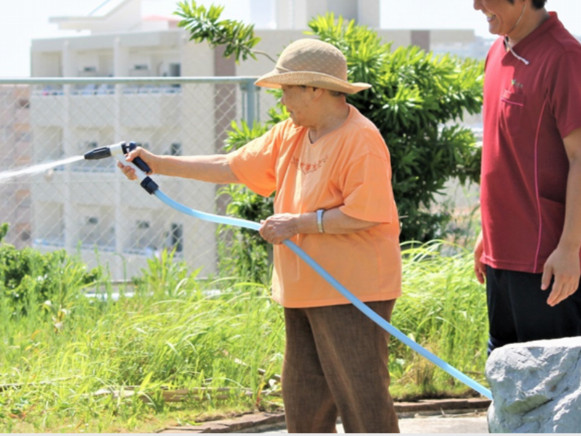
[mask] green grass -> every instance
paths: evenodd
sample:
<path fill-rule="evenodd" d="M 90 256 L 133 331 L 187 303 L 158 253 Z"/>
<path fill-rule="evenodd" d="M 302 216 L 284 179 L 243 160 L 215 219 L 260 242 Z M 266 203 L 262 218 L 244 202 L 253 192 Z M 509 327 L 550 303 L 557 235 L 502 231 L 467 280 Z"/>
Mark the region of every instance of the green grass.
<path fill-rule="evenodd" d="M 438 242 L 433 242 L 419 248 L 404 250 L 403 272 L 403 294 L 396 304 L 392 318 L 393 325 L 420 344 L 450 364 L 479 382 L 485 384 L 484 373 L 488 328 L 485 290 L 474 277 L 472 253 L 460 247 Z M 392 340 L 390 346 L 391 355 L 390 366 L 393 395 L 398 398 L 431 397 L 458 395 L 472 395 L 473 391 L 398 341 Z M 442 250 L 456 254 L 440 255 Z"/>
<path fill-rule="evenodd" d="M 255 410 L 268 410 L 282 407 L 279 379 L 284 345 L 284 323 L 282 309 L 270 300 L 268 289 L 262 285 L 223 279 L 208 283 L 197 279 L 186 267 L 167 254 L 152 263 L 135 285 L 120 289 L 121 293 L 132 291 L 136 295 L 117 300 L 82 297 L 82 290 L 67 292 L 68 297 L 57 302 L 29 301 L 22 312 L 15 312 L 6 292 L 0 295 L 0 432 L 151 432 L 172 424 L 194 424 L 210 417 Z M 456 255 L 441 255 L 439 242 L 406 251 L 404 257 L 404 294 L 396 305 L 392 321 L 394 325 L 455 367 L 482 382 L 485 359 L 486 315 L 484 290 L 472 276 L 472 254 L 456 247 Z M 392 376 L 392 392 L 397 399 L 473 394 L 470 390 L 393 338 L 390 345 L 390 369 Z M 97 289 L 105 295 L 111 295 L 113 289 L 107 283 Z M 166 395 L 179 390 L 181 400 L 173 403 Z M 205 291 L 219 288 L 220 294 Z"/>

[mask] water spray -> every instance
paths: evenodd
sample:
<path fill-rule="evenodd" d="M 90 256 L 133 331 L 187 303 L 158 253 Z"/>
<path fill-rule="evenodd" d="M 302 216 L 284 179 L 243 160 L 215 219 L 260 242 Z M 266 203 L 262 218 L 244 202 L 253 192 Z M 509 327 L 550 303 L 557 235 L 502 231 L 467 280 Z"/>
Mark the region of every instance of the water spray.
<path fill-rule="evenodd" d="M 4 183 L 16 178 L 27 175 L 33 175 L 47 171 L 52 171 L 55 167 L 62 166 L 74 163 L 83 159 L 83 156 L 74 156 L 76 157 L 67 158 L 52 162 L 42 163 L 27 167 L 10 171 L 0 172 L 0 184 Z"/>
<path fill-rule="evenodd" d="M 354 305 L 359 310 L 384 330 L 445 371 L 449 374 L 492 401 L 491 391 L 418 344 L 383 318 L 355 296 L 322 267 L 303 250 L 289 239 L 282 242 Z M 183 213 L 209 222 L 247 228 L 258 231 L 262 225 L 255 222 L 241 219 L 202 212 L 188 207 L 175 201 L 162 192 L 154 181 L 147 175 L 151 170 L 145 161 L 138 157 L 131 162 L 126 160 L 125 155 L 137 147 L 134 142 L 121 142 L 113 145 L 98 148 L 88 152 L 84 156 L 86 160 L 100 159 L 108 157 L 115 157 L 119 162 L 133 167 L 141 186 L 150 194 L 154 195 L 171 208 Z"/>

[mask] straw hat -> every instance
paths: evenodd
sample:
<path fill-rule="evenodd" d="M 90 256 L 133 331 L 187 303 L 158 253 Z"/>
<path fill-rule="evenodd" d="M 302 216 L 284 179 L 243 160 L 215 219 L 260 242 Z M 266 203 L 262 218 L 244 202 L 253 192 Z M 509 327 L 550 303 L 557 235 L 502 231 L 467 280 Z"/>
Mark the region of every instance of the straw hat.
<path fill-rule="evenodd" d="M 260 77 L 255 83 L 258 86 L 270 88 L 279 88 L 283 85 L 304 85 L 352 94 L 371 87 L 368 83 L 348 83 L 347 78 L 347 63 L 344 55 L 337 48 L 330 44 L 316 39 L 300 39 L 287 46 L 280 55 L 274 70 Z"/>

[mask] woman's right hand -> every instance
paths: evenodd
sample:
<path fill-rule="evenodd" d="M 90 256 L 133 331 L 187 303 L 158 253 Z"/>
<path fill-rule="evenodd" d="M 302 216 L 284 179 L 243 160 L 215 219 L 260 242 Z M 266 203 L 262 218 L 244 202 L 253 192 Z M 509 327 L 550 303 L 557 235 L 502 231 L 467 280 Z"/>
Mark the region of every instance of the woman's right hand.
<path fill-rule="evenodd" d="M 152 174 L 156 173 L 157 156 L 141 147 L 137 147 L 126 155 L 126 161 L 130 162 L 139 157 L 148 165 L 151 170 L 148 174 Z M 128 179 L 133 180 L 137 178 L 135 171 L 133 167 L 129 165 L 125 165 L 118 161 L 117 165 Z"/>

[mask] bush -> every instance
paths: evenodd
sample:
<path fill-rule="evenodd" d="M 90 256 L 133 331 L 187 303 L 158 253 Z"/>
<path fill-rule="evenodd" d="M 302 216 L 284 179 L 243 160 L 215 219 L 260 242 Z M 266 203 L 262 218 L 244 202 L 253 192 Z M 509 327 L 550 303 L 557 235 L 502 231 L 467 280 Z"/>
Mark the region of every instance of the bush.
<path fill-rule="evenodd" d="M 238 279 L 255 283 L 267 284 L 270 280 L 270 261 L 272 254 L 272 247 L 256 231 L 245 228 L 233 228 L 222 224 L 219 228 L 220 240 L 220 263 L 219 268 L 222 276 L 229 275 Z M 224 186 L 217 193 L 226 197 L 228 201 L 226 211 L 228 215 L 240 217 L 250 221 L 257 222 L 273 214 L 273 196 L 266 198 L 257 195 L 242 185 L 234 184 Z M 238 148 L 267 131 L 267 125 L 256 124 L 251 128 L 244 123 L 239 125 L 233 122 L 226 141 L 225 151 L 229 152 Z"/>
<path fill-rule="evenodd" d="M 329 14 L 314 19 L 309 23 L 310 33 L 339 48 L 347 57 L 349 81 L 372 83 L 372 88 L 348 97 L 348 101 L 379 128 L 390 150 L 393 173 L 392 183 L 401 221 L 401 241 L 426 241 L 444 237 L 451 214 L 448 210 L 434 211 L 435 196 L 443 191 L 446 181 L 456 177 L 462 184 L 479 180 L 480 150 L 470 129 L 458 125 L 465 113 L 474 114 L 480 112 L 482 97 L 483 64 L 474 60 L 464 60 L 450 56 L 435 56 L 414 46 L 391 49 L 391 43 L 384 43 L 375 31 Z M 238 32 L 248 39 L 247 50 L 252 50 L 257 41 L 249 36 L 250 29 L 237 22 L 217 22 L 221 9 L 214 9 L 211 14 L 193 2 L 191 8 L 180 4 L 181 10 L 178 14 L 184 19 L 181 24 L 192 32 L 192 40 L 205 40 L 214 45 L 225 43 L 225 53 L 245 53 L 240 46 L 244 42 L 237 38 Z M 235 205 L 230 210 L 243 218 L 258 221 L 272 213 L 271 199 L 264 199 L 246 192 L 244 187 L 221 191 L 229 195 Z M 234 125 L 228 139 L 230 149 L 238 147 L 263 133 L 268 126 L 287 117 L 281 106 L 270 111 L 271 119 L 263 126 L 248 126 L 243 122 Z M 240 241 L 241 253 L 250 253 L 253 249 L 262 250 L 262 241 L 243 230 L 232 230 L 234 240 Z M 239 271 L 247 270 L 255 264 L 241 264 Z M 230 42 L 222 36 L 229 31 Z M 249 256 L 240 256 L 241 262 Z"/>
<path fill-rule="evenodd" d="M 26 315 L 30 310 L 38 307 L 43 304 L 60 309 L 69 306 L 79 295 L 78 291 L 96 282 L 102 276 L 102 272 L 99 268 L 87 271 L 86 266 L 77 259 L 71 257 L 63 250 L 43 254 L 31 248 L 17 249 L 13 246 L 2 242 L 8 230 L 7 224 L 3 224 L 0 228 L 0 299 L 3 305 L 9 305 L 12 316 Z"/>

